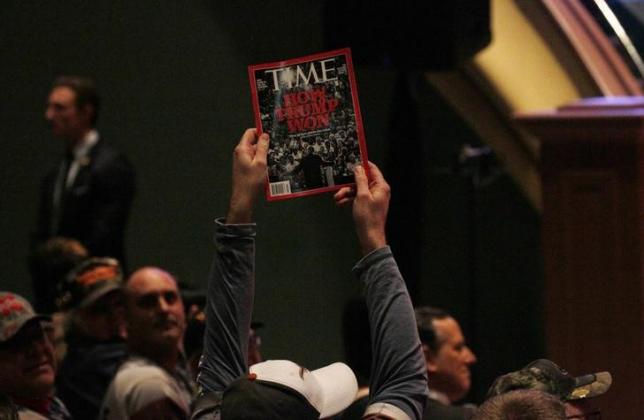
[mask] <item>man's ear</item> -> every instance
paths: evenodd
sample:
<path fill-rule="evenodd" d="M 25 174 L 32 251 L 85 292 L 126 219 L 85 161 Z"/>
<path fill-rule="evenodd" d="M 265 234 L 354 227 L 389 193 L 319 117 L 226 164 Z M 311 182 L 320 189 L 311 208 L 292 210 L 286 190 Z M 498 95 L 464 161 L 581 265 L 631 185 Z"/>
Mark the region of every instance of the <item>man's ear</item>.
<path fill-rule="evenodd" d="M 429 346 L 425 345 L 423 345 L 423 351 L 425 359 L 428 372 L 436 372 L 438 368 L 437 363 L 437 354 L 433 351 L 431 350 Z"/>

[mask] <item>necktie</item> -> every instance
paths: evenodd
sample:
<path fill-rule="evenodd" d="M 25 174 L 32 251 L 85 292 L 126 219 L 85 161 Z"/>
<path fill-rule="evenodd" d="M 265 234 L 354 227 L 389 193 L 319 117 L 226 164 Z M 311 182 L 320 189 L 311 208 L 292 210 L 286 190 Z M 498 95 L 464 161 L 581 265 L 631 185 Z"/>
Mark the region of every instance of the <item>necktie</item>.
<path fill-rule="evenodd" d="M 66 190 L 66 181 L 70 165 L 73 160 L 73 155 L 70 153 L 66 153 L 65 157 L 62 161 L 59 168 L 58 174 L 54 188 L 52 214 L 52 218 L 50 226 L 51 227 L 50 232 L 51 236 L 55 236 L 59 234 L 60 226 L 60 221 L 64 206 L 64 201 Z"/>

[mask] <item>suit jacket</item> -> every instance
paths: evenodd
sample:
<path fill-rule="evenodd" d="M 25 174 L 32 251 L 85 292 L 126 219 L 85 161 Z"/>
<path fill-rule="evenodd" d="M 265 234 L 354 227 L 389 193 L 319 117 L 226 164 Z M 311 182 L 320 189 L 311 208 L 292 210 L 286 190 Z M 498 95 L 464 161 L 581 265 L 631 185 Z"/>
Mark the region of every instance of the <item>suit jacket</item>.
<path fill-rule="evenodd" d="M 124 242 L 124 233 L 135 190 L 135 175 L 133 167 L 124 155 L 106 144 L 100 139 L 92 148 L 80 167 L 72 185 L 62 195 L 58 228 L 52 232 L 53 198 L 59 169 L 59 165 L 52 169 L 44 178 L 41 187 L 41 194 L 36 238 L 41 242 L 53 236 L 62 236 L 77 239 L 88 248 L 91 255 L 98 256 L 110 256 L 118 259 L 125 265 Z"/>
<path fill-rule="evenodd" d="M 293 171 L 293 173 L 303 172 L 306 186 L 307 189 L 320 188 L 325 186 L 320 169 L 324 162 L 318 155 L 310 154 L 303 158 L 298 166 Z"/>

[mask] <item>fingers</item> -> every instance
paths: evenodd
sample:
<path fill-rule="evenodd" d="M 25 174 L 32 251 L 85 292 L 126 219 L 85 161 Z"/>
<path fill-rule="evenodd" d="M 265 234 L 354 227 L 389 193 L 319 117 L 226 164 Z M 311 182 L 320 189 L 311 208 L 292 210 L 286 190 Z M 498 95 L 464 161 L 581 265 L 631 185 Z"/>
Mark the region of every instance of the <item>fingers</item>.
<path fill-rule="evenodd" d="M 369 191 L 368 179 L 363 166 L 361 165 L 356 165 L 354 169 L 354 175 L 356 184 L 357 194 L 360 194 Z"/>
<path fill-rule="evenodd" d="M 248 128 L 243 134 L 237 146 L 235 147 L 234 152 L 235 160 L 249 161 L 249 163 L 253 162 L 265 165 L 267 161 L 269 138 L 268 134 L 264 133 L 258 138 L 257 135 L 257 129 L 253 128 Z"/>
<path fill-rule="evenodd" d="M 334 199 L 338 200 L 338 199 L 355 196 L 355 189 L 349 186 L 345 186 L 338 190 L 334 195 Z"/>
<path fill-rule="evenodd" d="M 257 135 L 257 130 L 254 128 L 250 128 L 246 130 L 245 131 L 240 140 L 239 145 L 251 146 L 255 143 Z"/>
<path fill-rule="evenodd" d="M 253 150 L 253 145 L 256 141 L 256 129 L 252 128 L 248 128 L 243 134 L 239 142 L 233 151 L 234 161 L 241 160 L 247 159 L 249 152 Z"/>
<path fill-rule="evenodd" d="M 264 133 L 259 137 L 256 149 L 255 160 L 265 163 L 267 159 L 267 155 L 269 146 L 269 138 L 268 134 Z"/>
<path fill-rule="evenodd" d="M 351 187 L 343 187 L 334 194 L 334 199 L 337 206 L 343 206 L 353 201 L 355 194 L 355 190 Z"/>
<path fill-rule="evenodd" d="M 354 197 L 350 197 L 352 198 L 347 198 L 339 200 L 336 201 L 336 206 L 341 207 L 348 205 L 354 201 Z"/>

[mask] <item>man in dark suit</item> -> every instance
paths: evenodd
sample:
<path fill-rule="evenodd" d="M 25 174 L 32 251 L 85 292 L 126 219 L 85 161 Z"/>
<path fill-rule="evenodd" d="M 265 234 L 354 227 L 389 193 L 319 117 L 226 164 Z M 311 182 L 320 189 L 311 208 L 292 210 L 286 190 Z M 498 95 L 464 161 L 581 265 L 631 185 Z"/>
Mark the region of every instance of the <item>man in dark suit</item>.
<path fill-rule="evenodd" d="M 309 146 L 306 155 L 301 161 L 299 165 L 293 169 L 292 173 L 295 174 L 302 171 L 304 175 L 305 186 L 307 190 L 325 187 L 326 183 L 323 179 L 321 169 L 326 162 L 319 156 L 315 153 L 313 147 Z"/>
<path fill-rule="evenodd" d="M 36 242 L 40 242 L 57 235 L 76 239 L 86 246 L 92 256 L 111 256 L 125 263 L 124 233 L 135 189 L 134 169 L 125 156 L 111 147 L 102 140 L 95 128 L 99 107 L 99 100 L 94 84 L 90 79 L 74 76 L 64 76 L 55 80 L 48 101 L 45 116 L 55 137 L 62 139 L 65 143 L 65 158 L 47 174 L 42 183 Z"/>

